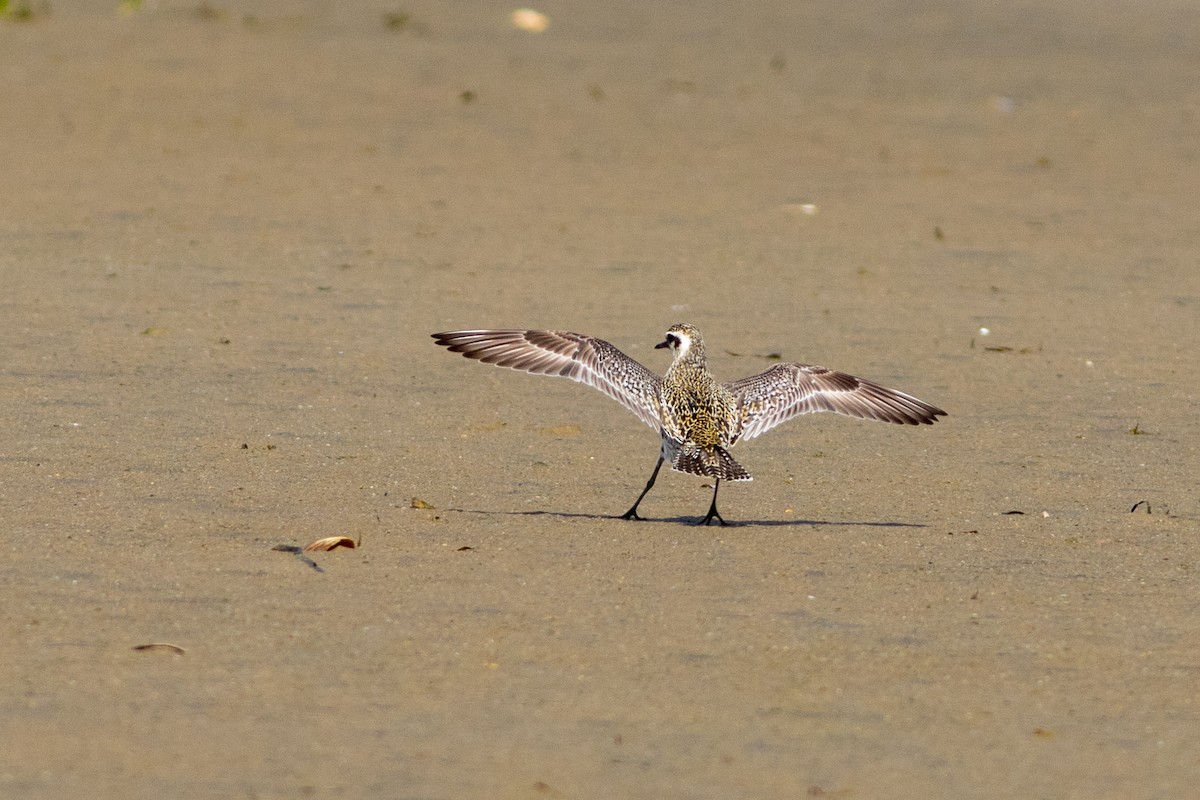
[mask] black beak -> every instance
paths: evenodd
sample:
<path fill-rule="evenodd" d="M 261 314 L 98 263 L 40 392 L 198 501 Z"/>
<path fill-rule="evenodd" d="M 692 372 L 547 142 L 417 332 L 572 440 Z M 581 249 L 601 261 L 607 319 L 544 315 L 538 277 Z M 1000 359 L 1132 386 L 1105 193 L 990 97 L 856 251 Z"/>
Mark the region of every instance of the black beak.
<path fill-rule="evenodd" d="M 656 345 L 655 344 L 655 349 L 661 349 L 670 347 L 670 340 L 666 340 Z"/>

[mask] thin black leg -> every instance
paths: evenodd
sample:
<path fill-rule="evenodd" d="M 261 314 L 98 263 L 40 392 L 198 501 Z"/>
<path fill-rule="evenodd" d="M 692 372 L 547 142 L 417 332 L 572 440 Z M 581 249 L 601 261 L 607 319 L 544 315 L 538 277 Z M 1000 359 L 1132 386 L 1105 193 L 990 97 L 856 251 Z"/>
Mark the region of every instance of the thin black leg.
<path fill-rule="evenodd" d="M 639 504 L 655 483 L 658 474 L 661 467 L 664 462 L 664 458 L 660 455 L 656 465 L 645 487 L 631 508 L 619 518 L 627 520 L 640 520 L 644 519 L 636 513 Z"/>
<path fill-rule="evenodd" d="M 715 479 L 714 491 L 710 508 L 705 518 L 698 524 L 707 526 L 711 520 L 715 518 L 723 526 L 728 525 L 719 514 L 717 510 L 716 503 L 717 493 L 719 489 L 720 479 Z"/>

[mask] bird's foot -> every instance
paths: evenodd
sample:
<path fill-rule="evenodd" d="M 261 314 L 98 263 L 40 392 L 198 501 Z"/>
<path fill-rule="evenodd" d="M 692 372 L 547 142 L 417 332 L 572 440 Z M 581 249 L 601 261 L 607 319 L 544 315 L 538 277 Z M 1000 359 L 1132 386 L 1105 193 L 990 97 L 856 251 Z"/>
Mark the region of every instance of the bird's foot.
<path fill-rule="evenodd" d="M 714 510 L 711 510 L 705 518 L 696 525 L 701 526 L 707 526 L 715 518 L 721 526 L 726 526 L 730 525 Z"/>
<path fill-rule="evenodd" d="M 633 520 L 642 521 L 646 519 L 637 514 L 636 506 L 633 507 L 624 514 L 619 517 L 620 519 L 627 520 Z"/>

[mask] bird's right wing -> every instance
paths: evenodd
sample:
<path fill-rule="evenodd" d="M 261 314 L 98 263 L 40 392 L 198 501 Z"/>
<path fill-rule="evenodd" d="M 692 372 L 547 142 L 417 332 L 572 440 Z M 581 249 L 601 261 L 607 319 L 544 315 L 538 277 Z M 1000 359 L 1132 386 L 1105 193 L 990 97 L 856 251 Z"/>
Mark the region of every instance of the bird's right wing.
<path fill-rule="evenodd" d="M 471 359 L 537 374 L 567 377 L 598 389 L 623 405 L 656 431 L 660 429 L 658 394 L 661 378 L 608 342 L 598 338 L 565 331 L 535 330 L 465 330 L 431 334 L 437 344 Z"/>

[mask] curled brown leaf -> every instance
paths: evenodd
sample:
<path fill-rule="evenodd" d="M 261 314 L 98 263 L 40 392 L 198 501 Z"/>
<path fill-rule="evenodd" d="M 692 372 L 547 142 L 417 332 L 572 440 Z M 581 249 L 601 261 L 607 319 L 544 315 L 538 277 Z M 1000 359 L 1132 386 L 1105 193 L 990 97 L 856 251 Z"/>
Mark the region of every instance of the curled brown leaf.
<path fill-rule="evenodd" d="M 357 548 L 357 543 L 349 537 L 343 536 L 331 536 L 316 541 L 303 548 L 304 552 L 325 551 L 333 550 L 339 547 L 345 547 L 351 549 Z"/>

